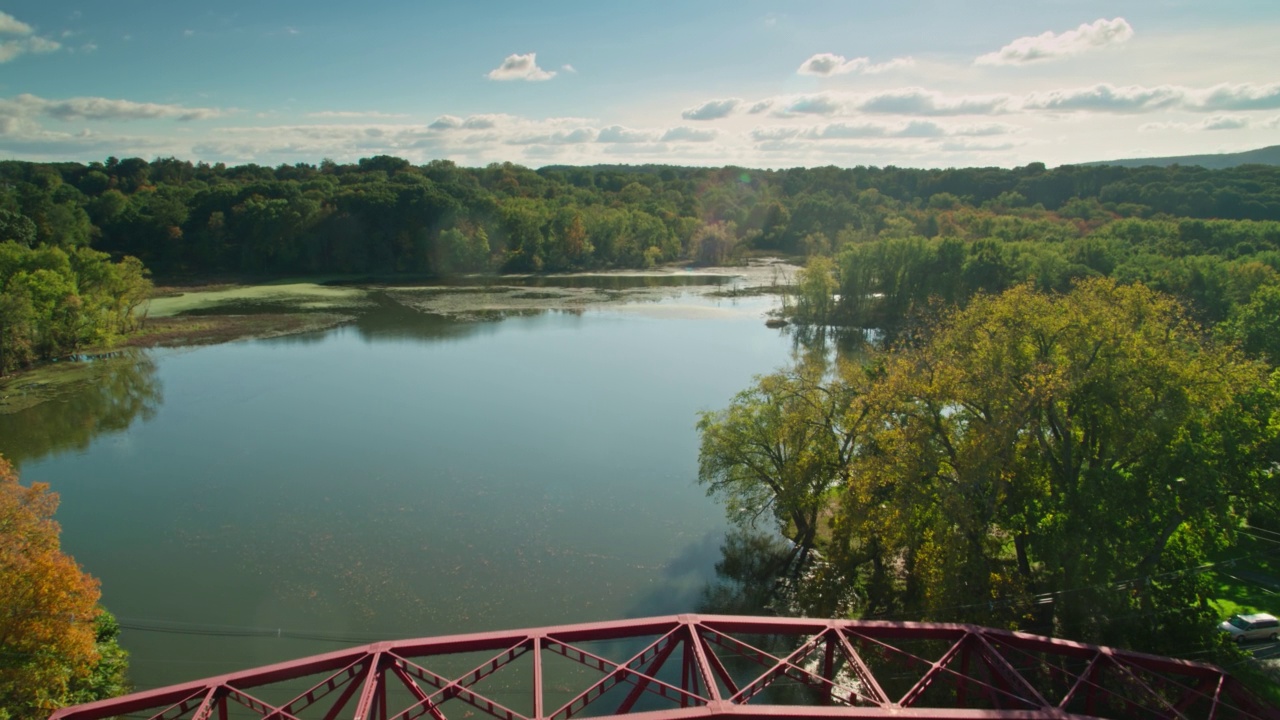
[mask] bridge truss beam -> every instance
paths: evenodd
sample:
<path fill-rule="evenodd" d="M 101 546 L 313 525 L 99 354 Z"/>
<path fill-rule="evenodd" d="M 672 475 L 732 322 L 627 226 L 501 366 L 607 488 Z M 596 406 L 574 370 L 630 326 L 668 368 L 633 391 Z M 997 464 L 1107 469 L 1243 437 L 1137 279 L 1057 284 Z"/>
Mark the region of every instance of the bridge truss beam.
<path fill-rule="evenodd" d="M 896 717 L 932 720 L 991 718 L 1280 718 L 1280 714 L 1255 699 L 1232 677 L 1215 666 L 970 625 L 693 615 L 675 616 L 382 642 L 59 710 L 51 720 L 98 720 L 125 715 L 152 720 L 231 720 L 243 717 L 270 720 L 485 720 L 549 720 L 641 714 L 648 720 L 687 720 L 724 717 L 750 720 Z"/>

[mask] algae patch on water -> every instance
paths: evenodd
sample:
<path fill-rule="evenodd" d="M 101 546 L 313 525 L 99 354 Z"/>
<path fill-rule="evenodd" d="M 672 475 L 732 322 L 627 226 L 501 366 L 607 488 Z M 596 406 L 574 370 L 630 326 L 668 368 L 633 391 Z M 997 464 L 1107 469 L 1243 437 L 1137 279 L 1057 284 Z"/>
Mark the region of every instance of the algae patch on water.
<path fill-rule="evenodd" d="M 0 415 L 23 411 L 50 399 L 57 399 L 99 383 L 122 366 L 136 366 L 141 360 L 137 350 L 123 350 L 92 358 L 72 360 L 64 360 L 40 366 L 0 381 Z"/>
<path fill-rule="evenodd" d="M 156 318 L 195 313 L 212 313 L 239 314 L 248 306 L 267 306 L 277 308 L 292 308 L 299 311 L 350 309 L 367 306 L 367 290 L 357 287 L 324 285 L 308 282 L 285 283 L 241 286 L 185 292 L 151 299 L 145 309 L 146 316 Z"/>

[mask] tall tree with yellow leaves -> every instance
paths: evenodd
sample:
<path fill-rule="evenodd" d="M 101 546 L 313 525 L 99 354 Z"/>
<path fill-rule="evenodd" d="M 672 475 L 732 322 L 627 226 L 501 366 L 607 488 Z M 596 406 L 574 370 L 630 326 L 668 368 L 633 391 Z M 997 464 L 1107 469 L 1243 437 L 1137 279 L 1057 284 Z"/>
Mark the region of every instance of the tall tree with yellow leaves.
<path fill-rule="evenodd" d="M 98 581 L 82 570 L 75 560 L 60 550 L 59 526 L 52 518 L 59 499 L 45 484 L 21 485 L 11 463 L 0 457 L 0 716 L 18 719 L 42 717 L 67 702 L 69 691 L 93 675 L 101 657 L 96 645 L 99 591 Z"/>

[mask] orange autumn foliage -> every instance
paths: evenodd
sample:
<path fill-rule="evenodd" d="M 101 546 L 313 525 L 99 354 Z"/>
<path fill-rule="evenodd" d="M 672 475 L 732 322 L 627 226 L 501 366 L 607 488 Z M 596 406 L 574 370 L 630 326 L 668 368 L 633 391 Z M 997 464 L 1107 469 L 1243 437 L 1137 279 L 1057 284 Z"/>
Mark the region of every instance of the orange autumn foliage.
<path fill-rule="evenodd" d="M 77 562 L 60 550 L 59 525 L 52 518 L 58 504 L 58 494 L 50 492 L 46 484 L 21 485 L 11 464 L 0 456 L 0 717 L 6 713 L 15 718 L 44 716 L 59 706 L 72 678 L 87 676 L 97 659 L 94 621 L 98 614 L 99 581 L 81 570 Z"/>

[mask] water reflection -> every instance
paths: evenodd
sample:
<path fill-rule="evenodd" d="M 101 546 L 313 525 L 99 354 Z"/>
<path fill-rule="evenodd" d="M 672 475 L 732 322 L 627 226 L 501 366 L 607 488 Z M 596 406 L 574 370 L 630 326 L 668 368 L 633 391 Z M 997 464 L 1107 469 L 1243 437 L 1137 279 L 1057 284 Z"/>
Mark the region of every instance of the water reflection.
<path fill-rule="evenodd" d="M 692 274 L 638 275 L 614 274 L 599 275 L 585 274 L 578 275 L 498 276 L 460 276 L 422 284 L 422 287 L 528 287 L 585 288 L 614 291 L 649 288 L 674 288 L 716 286 L 730 284 L 735 278 L 729 275 Z"/>
<path fill-rule="evenodd" d="M 125 431 L 136 419 L 150 420 L 163 402 L 162 389 L 156 374 L 156 365 L 148 353 L 137 351 L 128 351 L 85 363 L 82 378 L 54 389 L 46 387 L 28 388 L 27 392 L 49 392 L 50 398 L 24 410 L 0 415 L 0 437 L 4 440 L 0 452 L 20 468 L 24 463 L 70 450 L 83 451 L 101 434 Z"/>
<path fill-rule="evenodd" d="M 788 325 L 785 331 L 792 340 L 793 351 L 798 355 L 804 354 L 825 357 L 829 359 L 836 358 L 852 362 L 861 362 L 875 349 L 883 347 L 885 337 L 878 330 L 848 327 L 813 325 Z"/>
<path fill-rule="evenodd" d="M 722 532 L 710 532 L 687 546 L 662 569 L 660 578 L 653 588 L 642 594 L 626 612 L 626 617 L 646 617 L 696 612 L 707 589 L 706 581 L 722 556 L 725 537 Z"/>
<path fill-rule="evenodd" d="M 778 614 L 779 582 L 794 558 L 793 548 L 777 535 L 752 529 L 738 527 L 726 534 L 720 548 L 721 558 L 715 565 L 715 579 L 705 586 L 698 607 L 698 612 L 714 614 L 734 614 L 749 615 Z"/>

